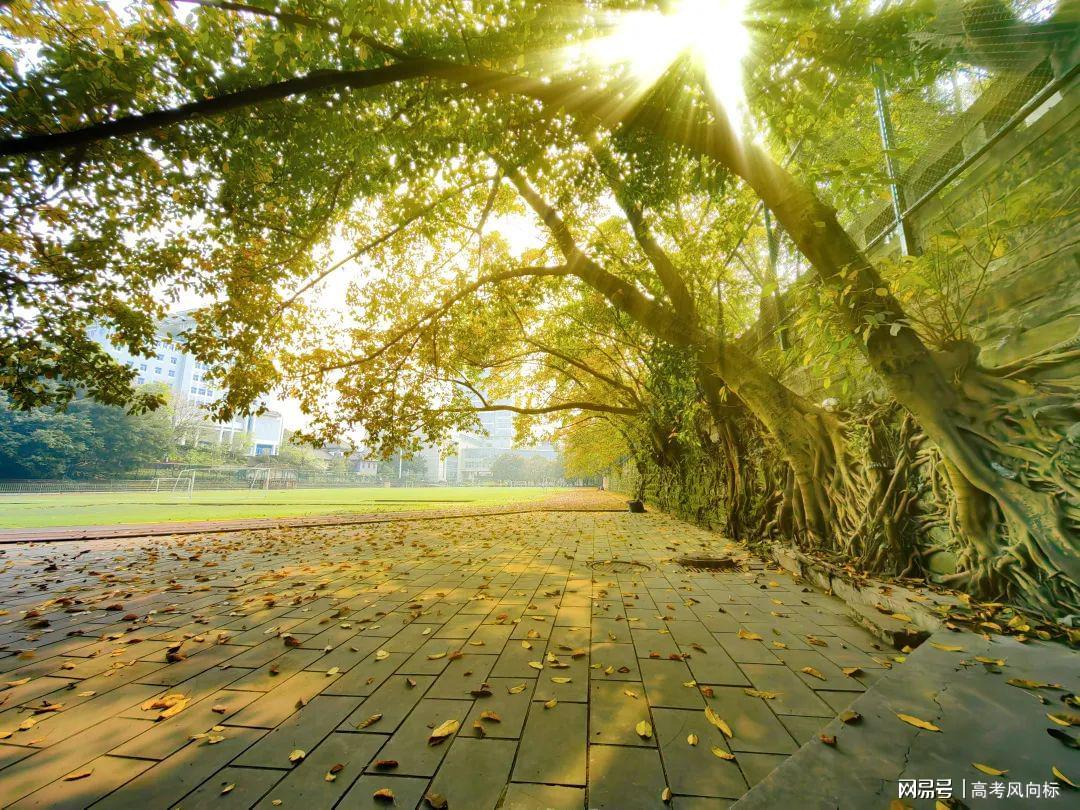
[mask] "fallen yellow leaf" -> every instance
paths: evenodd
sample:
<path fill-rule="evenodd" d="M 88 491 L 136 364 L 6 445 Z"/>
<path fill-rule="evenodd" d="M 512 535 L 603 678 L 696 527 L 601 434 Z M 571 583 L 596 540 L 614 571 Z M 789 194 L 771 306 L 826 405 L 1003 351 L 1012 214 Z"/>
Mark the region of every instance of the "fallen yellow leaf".
<path fill-rule="evenodd" d="M 905 714 L 897 713 L 896 716 L 904 722 L 921 729 L 940 733 L 941 729 L 932 723 L 925 721 L 913 716 Z"/>
<path fill-rule="evenodd" d="M 1067 727 L 1080 725 L 1080 716 L 1063 713 L 1054 714 L 1050 713 L 1047 713 L 1047 718 L 1059 725 Z"/>
<path fill-rule="evenodd" d="M 745 688 L 744 693 L 749 696 L 768 700 L 777 698 L 780 693 L 776 692 L 758 690 L 749 688 Z"/>
<path fill-rule="evenodd" d="M 1080 786 L 1075 783 L 1063 774 L 1055 765 L 1051 768 L 1053 775 L 1063 782 L 1074 788 L 1080 788 Z"/>
<path fill-rule="evenodd" d="M 706 707 L 705 711 L 705 715 L 708 721 L 720 730 L 726 737 L 731 738 L 734 736 L 732 731 L 726 722 L 710 707 Z"/>
<path fill-rule="evenodd" d="M 943 651 L 950 652 L 963 652 L 964 648 L 957 646 L 947 645 L 941 644 L 934 642 L 930 642 L 930 646 Z"/>
<path fill-rule="evenodd" d="M 428 739 L 428 745 L 437 745 L 442 743 L 446 739 L 456 733 L 460 725 L 459 721 L 455 719 L 450 719 L 437 726 L 432 732 Z"/>

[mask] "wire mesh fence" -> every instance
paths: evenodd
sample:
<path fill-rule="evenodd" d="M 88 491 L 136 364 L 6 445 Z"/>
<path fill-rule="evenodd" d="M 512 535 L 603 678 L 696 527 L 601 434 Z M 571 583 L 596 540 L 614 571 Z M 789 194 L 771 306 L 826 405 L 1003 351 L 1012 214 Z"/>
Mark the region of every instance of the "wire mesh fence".
<path fill-rule="evenodd" d="M 262 470 L 262 474 L 251 474 L 245 469 L 216 469 L 182 470 L 173 473 L 121 479 L 98 479 L 0 480 L 0 495 L 25 494 L 134 493 L 150 493 L 188 495 L 196 491 L 243 491 L 258 492 L 305 489 L 374 488 L 422 486 L 432 485 L 409 480 L 376 481 L 369 478 L 312 474 L 289 470 L 271 470 L 271 476 L 265 476 L 266 468 L 250 468 L 254 470 Z"/>
<path fill-rule="evenodd" d="M 918 252 L 918 245 L 903 230 L 926 204 L 951 188 L 1002 138 L 1025 125 L 1036 111 L 1074 89 L 1080 48 L 1080 25 L 1067 19 L 1067 0 L 974 0 L 970 2 L 942 2 L 923 30 L 908 31 L 907 38 L 911 50 L 934 50 L 931 81 L 924 70 L 883 73 L 863 67 L 837 71 L 831 87 L 846 99 L 846 106 L 800 136 L 788 159 L 814 181 L 819 194 L 836 207 L 842 224 L 861 246 L 869 250 Z M 785 288 L 806 269 L 786 235 L 781 233 L 779 279 Z"/>

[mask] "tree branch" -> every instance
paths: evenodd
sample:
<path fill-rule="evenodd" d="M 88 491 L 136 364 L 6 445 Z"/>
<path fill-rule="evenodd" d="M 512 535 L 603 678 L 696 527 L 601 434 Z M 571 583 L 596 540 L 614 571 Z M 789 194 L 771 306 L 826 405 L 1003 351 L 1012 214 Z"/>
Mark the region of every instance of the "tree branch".
<path fill-rule="evenodd" d="M 302 295 L 324 279 L 349 262 L 356 259 L 379 246 L 395 236 L 418 219 L 431 212 L 448 200 L 460 194 L 477 185 L 483 181 L 475 181 L 445 193 L 428 205 L 422 208 L 379 236 L 365 244 L 358 250 L 335 263 L 296 290 L 291 296 L 283 301 L 275 314 L 279 314 L 286 309 Z"/>
<path fill-rule="evenodd" d="M 279 12 L 244 3 L 234 2 L 230 0 L 168 0 L 174 4 L 183 3 L 197 5 L 203 7 L 231 11 L 276 19 L 281 22 L 298 26 L 314 28 L 328 32 L 341 34 L 342 30 L 340 26 L 321 20 L 289 12 Z M 411 58 L 409 54 L 382 42 L 369 35 L 358 32 L 349 32 L 348 40 L 361 43 L 373 49 L 399 60 L 405 60 Z"/>
<path fill-rule="evenodd" d="M 570 401 L 553 405 L 535 408 L 528 408 L 506 405 L 492 405 L 473 408 L 439 409 L 439 412 L 494 412 L 505 411 L 525 415 L 543 415 L 563 411 L 574 410 L 623 415 L 636 415 L 640 411 L 634 408 L 582 401 Z"/>
<path fill-rule="evenodd" d="M 617 308 L 633 318 L 657 336 L 678 345 L 696 345 L 701 339 L 693 325 L 685 322 L 663 304 L 645 295 L 629 283 L 605 270 L 587 256 L 577 245 L 569 228 L 556 209 L 544 200 L 517 169 L 503 166 L 504 173 L 516 187 L 522 197 L 537 214 L 551 232 L 572 273 L 605 297 Z"/>
<path fill-rule="evenodd" d="M 556 358 L 560 359 L 574 367 L 592 376 L 613 388 L 621 390 L 637 400 L 636 392 L 629 386 L 613 377 L 593 368 L 584 362 L 558 350 L 543 344 L 526 336 L 524 340 L 542 352 Z"/>
<path fill-rule="evenodd" d="M 436 306 L 431 308 L 420 316 L 394 333 L 389 340 L 373 352 L 363 357 L 334 365 L 320 367 L 317 371 L 321 373 L 364 365 L 375 360 L 403 339 L 430 321 L 446 313 L 459 301 L 487 285 L 513 279 L 532 277 L 555 277 L 573 275 L 567 266 L 554 267 L 527 267 L 484 276 L 465 286 Z"/>
<path fill-rule="evenodd" d="M 614 193 L 616 201 L 624 213 L 638 243 L 646 257 L 655 270 L 660 281 L 673 306 L 680 316 L 696 323 L 697 315 L 695 304 L 684 279 L 672 260 L 652 235 L 641 208 L 628 197 L 625 185 L 617 175 L 610 156 L 602 153 L 602 146 L 593 142 L 591 149 L 594 159 Z"/>

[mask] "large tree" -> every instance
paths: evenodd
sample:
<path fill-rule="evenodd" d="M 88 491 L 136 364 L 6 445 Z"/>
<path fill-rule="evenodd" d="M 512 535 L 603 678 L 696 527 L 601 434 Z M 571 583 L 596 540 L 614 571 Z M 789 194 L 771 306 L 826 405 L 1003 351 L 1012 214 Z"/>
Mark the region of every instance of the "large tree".
<path fill-rule="evenodd" d="M 1080 567 L 1075 486 L 1058 472 L 1055 445 L 1076 423 L 1068 394 L 1027 383 L 1023 372 L 984 370 L 969 346 L 934 347 L 921 335 L 880 273 L 841 225 L 834 206 L 848 200 L 847 183 L 822 182 L 820 161 L 787 169 L 772 156 L 794 138 L 807 137 L 817 157 L 829 151 L 793 113 L 801 109 L 828 125 L 843 121 L 846 102 L 869 90 L 871 66 L 930 83 L 950 61 L 986 62 L 978 21 L 963 21 L 960 49 L 934 32 L 927 4 L 901 4 L 873 15 L 858 1 L 829 5 L 782 0 L 749 7 L 756 47 L 748 107 L 769 130 L 762 142 L 742 136 L 703 65 L 685 46 L 703 42 L 695 33 L 645 82 L 639 63 L 590 60 L 588 42 L 612 33 L 608 8 L 650 8 L 654 3 L 563 4 L 493 0 L 461 10 L 456 3 L 340 3 L 311 0 L 275 6 L 221 2 L 167 3 L 136 4 L 120 18 L 103 4 L 15 2 L 3 16 L 15 45 L 5 89 L 6 256 L 5 386 L 20 406 L 66 398 L 81 383 L 104 399 L 122 400 L 128 378 L 81 337 L 88 322 L 106 320 L 130 349 L 145 348 L 162 303 L 190 289 L 213 297 L 190 344 L 229 376 L 229 398 L 222 412 L 241 407 L 281 377 L 269 351 L 294 336 L 305 312 L 292 297 L 341 260 L 316 249 L 347 233 L 360 253 L 414 223 L 428 223 L 492 178 L 468 174 L 513 131 L 515 159 L 498 170 L 512 180 L 528 151 L 551 154 L 547 132 L 567 130 L 578 140 L 644 132 L 699 162 L 704 177 L 721 170 L 758 197 L 810 264 L 840 320 L 892 397 L 910 413 L 943 455 L 972 557 L 968 584 L 979 591 L 1009 589 L 1049 610 L 1076 605 Z M 729 340 L 702 354 L 702 367 L 754 408 L 793 466 L 807 525 L 822 532 L 847 470 L 829 418 L 786 394 Z M 571 258 L 550 274 L 572 275 L 675 346 L 703 343 L 664 270 L 649 256 L 669 302 L 662 304 L 594 262 Z M 1033 443 L 1020 429 L 995 439 L 992 424 L 1019 422 L 1035 411 L 1050 439 Z M 1069 52 L 1048 43 L 1069 21 L 1055 18 L 1056 29 L 1028 30 L 1034 60 Z M 824 480 L 809 476 L 794 459 L 801 453 L 829 466 Z"/>

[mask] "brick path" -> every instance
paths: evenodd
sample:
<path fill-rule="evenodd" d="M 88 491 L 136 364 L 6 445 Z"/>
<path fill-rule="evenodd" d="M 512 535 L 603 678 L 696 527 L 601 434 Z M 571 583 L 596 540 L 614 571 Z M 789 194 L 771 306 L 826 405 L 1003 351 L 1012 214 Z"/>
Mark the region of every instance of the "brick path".
<path fill-rule="evenodd" d="M 444 794 L 451 808 L 663 808 L 661 794 L 670 787 L 675 808 L 725 808 L 811 738 L 883 672 L 885 656 L 871 636 L 848 620 L 843 605 L 747 558 L 744 572 L 698 573 L 674 564 L 671 558 L 721 548 L 716 536 L 659 514 L 553 512 L 378 524 L 3 547 L 0 555 L 0 801 L 8 808 L 388 807 L 372 794 L 389 787 L 399 808 L 421 807 L 426 793 Z M 182 709 L 162 720 L 149 704 L 167 695 L 183 695 Z M 461 729 L 440 745 L 428 745 L 432 727 L 457 719 Z M 647 564 L 620 572 L 596 563 L 613 559 Z M 706 705 L 732 729 L 730 740 L 707 719 Z M 396 760 L 396 768 L 379 769 L 378 760 Z"/>

